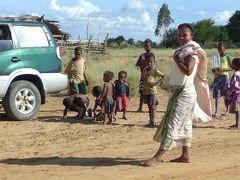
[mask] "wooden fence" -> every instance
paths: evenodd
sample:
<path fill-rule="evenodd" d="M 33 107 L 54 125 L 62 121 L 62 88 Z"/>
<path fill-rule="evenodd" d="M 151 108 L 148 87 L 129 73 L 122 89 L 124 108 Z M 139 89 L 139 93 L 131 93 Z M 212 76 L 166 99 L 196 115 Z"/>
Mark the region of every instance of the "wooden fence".
<path fill-rule="evenodd" d="M 58 37 L 56 35 L 55 37 L 59 46 L 63 49 L 71 49 L 71 50 L 75 48 L 76 46 L 81 47 L 84 52 L 87 53 L 103 54 L 103 55 L 108 53 L 107 50 L 107 46 L 108 34 L 106 37 L 104 41 L 90 40 L 69 40 L 65 41 L 63 40 L 59 40 L 59 34 Z"/>

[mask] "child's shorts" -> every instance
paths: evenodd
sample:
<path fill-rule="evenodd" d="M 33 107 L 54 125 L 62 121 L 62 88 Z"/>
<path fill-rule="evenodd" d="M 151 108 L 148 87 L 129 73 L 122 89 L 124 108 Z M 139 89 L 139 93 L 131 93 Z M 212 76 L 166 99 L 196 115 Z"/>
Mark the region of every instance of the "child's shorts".
<path fill-rule="evenodd" d="M 104 108 L 102 108 L 104 113 L 113 113 L 114 107 L 114 100 L 112 99 L 105 99 L 103 102 L 102 107 Z"/>
<path fill-rule="evenodd" d="M 116 98 L 116 111 L 127 110 L 128 106 L 127 108 L 127 96 L 125 95 L 123 95 Z"/>
<path fill-rule="evenodd" d="M 87 94 L 86 83 L 87 82 L 83 81 L 82 82 L 78 84 L 73 82 L 70 83 L 70 94 L 77 94 L 75 93 Z"/>
<path fill-rule="evenodd" d="M 156 94 L 151 94 L 149 95 L 144 95 L 144 103 L 150 105 L 158 105 L 158 102 Z"/>
<path fill-rule="evenodd" d="M 224 95 L 229 87 L 230 87 L 230 81 L 228 76 L 224 75 L 215 75 L 213 85 L 213 98 L 217 99 Z"/>

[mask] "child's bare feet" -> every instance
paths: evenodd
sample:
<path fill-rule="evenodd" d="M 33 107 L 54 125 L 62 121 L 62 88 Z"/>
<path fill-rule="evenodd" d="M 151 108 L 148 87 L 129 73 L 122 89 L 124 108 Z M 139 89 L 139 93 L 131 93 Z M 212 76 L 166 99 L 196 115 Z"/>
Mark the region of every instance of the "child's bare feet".
<path fill-rule="evenodd" d="M 171 162 L 176 163 L 190 163 L 189 159 L 182 156 L 175 159 L 169 161 Z"/>
<path fill-rule="evenodd" d="M 237 124 L 229 126 L 230 129 L 240 129 L 240 126 L 239 126 Z"/>
<path fill-rule="evenodd" d="M 128 118 L 125 114 L 123 117 L 124 120 L 128 120 Z"/>
<path fill-rule="evenodd" d="M 162 161 L 155 157 L 152 158 L 143 162 L 142 165 L 143 166 L 149 167 L 153 167 L 159 165 L 161 162 Z"/>

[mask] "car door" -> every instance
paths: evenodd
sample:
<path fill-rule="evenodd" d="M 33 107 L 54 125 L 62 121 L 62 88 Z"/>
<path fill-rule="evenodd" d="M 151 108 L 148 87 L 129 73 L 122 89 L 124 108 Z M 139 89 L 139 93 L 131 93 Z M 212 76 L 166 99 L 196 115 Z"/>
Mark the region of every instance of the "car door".
<path fill-rule="evenodd" d="M 54 43 L 48 34 L 47 28 L 45 27 L 41 24 L 14 24 L 13 27 L 16 34 L 17 40 L 18 38 L 19 47 L 18 58 L 21 59 L 22 65 L 22 67 L 26 68 L 30 68 L 38 70 L 41 73 L 53 73 L 60 72 L 61 70 L 61 63 L 57 57 L 56 54 L 56 48 Z"/>
<path fill-rule="evenodd" d="M 22 65 L 21 60 L 17 57 L 19 56 L 18 54 L 19 52 L 15 50 L 16 40 L 10 29 L 11 24 L 0 24 L 0 76 L 7 75 L 8 75 L 15 70 L 22 67 Z"/>

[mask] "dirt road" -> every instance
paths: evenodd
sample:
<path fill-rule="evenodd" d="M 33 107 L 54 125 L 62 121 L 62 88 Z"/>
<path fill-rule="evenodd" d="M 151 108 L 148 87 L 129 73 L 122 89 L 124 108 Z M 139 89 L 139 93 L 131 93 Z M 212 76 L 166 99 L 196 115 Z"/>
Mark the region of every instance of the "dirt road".
<path fill-rule="evenodd" d="M 159 167 L 147 168 L 139 166 L 141 161 L 151 157 L 159 145 L 151 139 L 156 129 L 153 129 L 144 127 L 148 120 L 147 109 L 145 105 L 145 113 L 139 113 L 133 112 L 137 109 L 138 99 L 132 98 L 130 104 L 129 120 L 121 120 L 121 113 L 118 114 L 118 120 L 112 125 L 108 125 L 104 127 L 101 123 L 94 123 L 90 118 L 80 122 L 71 117 L 68 122 L 61 121 L 62 109 L 62 97 L 49 97 L 47 103 L 42 107 L 37 119 L 30 121 L 12 121 L 6 118 L 2 110 L 0 116 L 0 149 L 0 175 L 1 179 L 94 179 L 185 179 L 240 179 L 240 130 L 230 130 L 226 127 L 234 123 L 234 116 L 219 120 L 206 124 L 198 123 L 193 130 L 193 136 L 191 154 L 191 163 L 187 164 L 179 164 L 169 163 L 169 160 L 177 157 L 180 153 L 179 147 L 167 153 L 162 164 Z M 167 101 L 168 93 L 163 91 L 159 95 L 160 105 L 158 108 L 157 119 L 159 123 L 165 111 Z"/>

